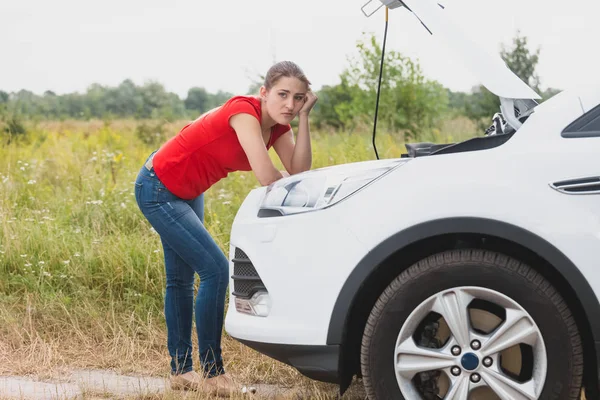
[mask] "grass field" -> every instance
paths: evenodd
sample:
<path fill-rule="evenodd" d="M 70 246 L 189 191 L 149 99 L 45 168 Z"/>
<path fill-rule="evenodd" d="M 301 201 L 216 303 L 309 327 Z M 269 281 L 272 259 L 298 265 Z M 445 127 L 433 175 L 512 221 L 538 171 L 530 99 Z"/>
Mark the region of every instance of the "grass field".
<path fill-rule="evenodd" d="M 0 146 L 0 374 L 50 374 L 54 371 L 69 368 L 113 368 L 125 372 L 164 375 L 168 372 L 165 325 L 162 314 L 164 279 L 162 253 L 159 238 L 138 210 L 133 193 L 133 182 L 146 157 L 164 140 L 173 135 L 185 122 L 162 124 L 152 121 L 94 121 L 86 122 L 64 121 L 30 124 L 28 134 Z M 233 173 L 206 193 L 206 225 L 224 251 L 228 250 L 229 230 L 237 209 L 248 192 L 259 184 L 251 173 Z M 225 336 L 224 355 L 227 368 L 241 380 L 292 386 L 312 383 L 290 368 L 245 347 Z M 349 133 L 313 132 L 314 168 L 374 158 L 370 131 Z M 474 135 L 475 126 L 464 118 L 446 121 L 441 129 L 419 139 L 425 141 L 453 141 Z M 377 142 L 380 158 L 397 157 L 404 151 L 402 135 L 378 132 Z"/>

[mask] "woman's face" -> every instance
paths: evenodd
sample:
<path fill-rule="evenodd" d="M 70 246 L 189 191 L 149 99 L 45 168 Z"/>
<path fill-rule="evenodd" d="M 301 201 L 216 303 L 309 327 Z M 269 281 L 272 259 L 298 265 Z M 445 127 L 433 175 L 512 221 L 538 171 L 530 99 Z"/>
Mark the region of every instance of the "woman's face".
<path fill-rule="evenodd" d="M 265 99 L 266 109 L 270 117 L 276 122 L 283 125 L 289 124 L 296 116 L 304 104 L 308 88 L 306 84 L 297 78 L 293 77 L 281 77 L 270 90 L 266 90 L 264 86 L 261 89 L 261 96 Z"/>

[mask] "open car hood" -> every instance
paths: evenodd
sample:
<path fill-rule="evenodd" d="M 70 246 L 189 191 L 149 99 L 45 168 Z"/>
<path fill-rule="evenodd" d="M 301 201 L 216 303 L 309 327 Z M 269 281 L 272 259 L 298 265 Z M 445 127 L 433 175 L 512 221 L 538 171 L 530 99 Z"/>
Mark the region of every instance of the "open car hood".
<path fill-rule="evenodd" d="M 539 95 L 508 68 L 500 56 L 491 54 L 476 43 L 451 20 L 447 12 L 440 6 L 436 0 L 379 0 L 391 9 L 398 8 L 407 8 L 422 22 L 437 40 L 443 41 L 444 46 L 461 61 L 465 64 L 465 65 L 487 89 L 501 98 L 510 99 L 541 99 Z"/>

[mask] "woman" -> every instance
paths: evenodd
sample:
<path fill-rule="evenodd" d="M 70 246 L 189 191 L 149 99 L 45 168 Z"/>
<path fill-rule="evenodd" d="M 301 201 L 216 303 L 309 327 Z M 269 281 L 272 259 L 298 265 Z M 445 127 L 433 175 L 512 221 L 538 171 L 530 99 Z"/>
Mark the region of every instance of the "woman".
<path fill-rule="evenodd" d="M 236 96 L 187 125 L 182 130 L 148 158 L 135 183 L 135 194 L 139 208 L 160 236 L 164 252 L 166 276 L 165 313 L 168 337 L 168 348 L 171 358 L 171 388 L 176 389 L 189 389 L 206 391 L 213 394 L 226 395 L 238 388 L 224 369 L 221 351 L 221 338 L 226 290 L 229 282 L 228 260 L 203 225 L 203 193 L 230 172 L 252 170 L 261 185 L 268 185 L 286 175 L 309 170 L 312 162 L 308 115 L 318 99 L 310 90 L 310 83 L 300 68 L 292 62 L 285 61 L 273 65 L 268 71 L 259 96 Z M 198 374 L 193 370 L 191 333 L 194 310 L 193 289 L 195 273 L 200 276 L 200 284 L 195 304 L 195 317 L 202 374 Z M 272 146 L 287 171 L 279 172 L 267 154 Z M 298 115 L 298 130 L 295 142 L 290 122 Z"/>

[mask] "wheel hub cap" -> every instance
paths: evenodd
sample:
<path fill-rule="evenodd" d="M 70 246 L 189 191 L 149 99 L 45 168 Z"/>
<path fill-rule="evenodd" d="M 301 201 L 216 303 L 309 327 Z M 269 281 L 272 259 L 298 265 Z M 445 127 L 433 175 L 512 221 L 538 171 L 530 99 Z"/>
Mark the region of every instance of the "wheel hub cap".
<path fill-rule="evenodd" d="M 464 369 L 468 371 L 472 371 L 476 369 L 479 365 L 479 359 L 475 354 L 471 353 L 465 353 L 461 359 L 461 364 Z"/>

